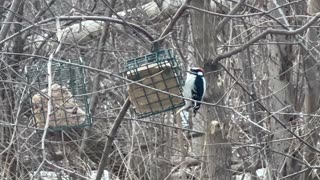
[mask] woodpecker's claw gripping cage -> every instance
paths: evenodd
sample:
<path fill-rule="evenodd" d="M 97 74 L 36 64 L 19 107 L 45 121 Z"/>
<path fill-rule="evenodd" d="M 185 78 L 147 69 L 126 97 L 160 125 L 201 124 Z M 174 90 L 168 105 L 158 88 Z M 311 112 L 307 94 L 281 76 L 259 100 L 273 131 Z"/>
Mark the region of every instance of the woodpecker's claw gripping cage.
<path fill-rule="evenodd" d="M 183 80 L 180 67 L 174 53 L 172 49 L 165 49 L 167 50 L 162 50 L 140 57 L 130 60 L 123 64 L 122 69 L 125 76 L 129 79 L 150 87 L 155 89 L 147 88 L 135 83 L 129 83 L 128 88 L 129 96 L 133 104 L 138 117 L 139 118 L 147 117 L 153 115 L 178 108 L 184 105 L 183 99 L 162 92 L 165 92 L 181 96 L 182 94 L 182 86 Z"/>
<path fill-rule="evenodd" d="M 70 64 L 58 63 L 52 63 L 51 67 L 52 71 L 52 75 L 51 98 L 52 102 L 49 116 L 47 116 L 48 110 L 48 80 L 47 63 L 43 63 L 43 64 L 26 67 L 26 73 L 27 81 L 30 86 L 29 91 L 29 97 L 32 108 L 33 119 L 36 127 L 40 129 L 44 128 L 47 119 L 49 118 L 49 131 L 56 131 L 71 128 L 80 128 L 86 126 L 90 126 L 92 123 L 92 118 L 89 109 L 87 90 L 84 73 L 84 69 Z"/>

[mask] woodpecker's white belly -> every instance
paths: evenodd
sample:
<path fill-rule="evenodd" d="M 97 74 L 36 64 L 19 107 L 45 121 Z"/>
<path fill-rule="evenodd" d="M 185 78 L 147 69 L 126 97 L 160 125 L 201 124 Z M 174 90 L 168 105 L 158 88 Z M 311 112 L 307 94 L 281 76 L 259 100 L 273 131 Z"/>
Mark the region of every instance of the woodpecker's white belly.
<path fill-rule="evenodd" d="M 194 84 L 196 77 L 197 76 L 189 73 L 188 72 L 187 77 L 185 83 L 185 85 L 183 87 L 183 95 L 184 97 L 192 99 L 192 89 L 194 89 Z M 184 102 L 186 103 L 185 107 L 190 107 L 192 104 L 192 102 L 187 100 Z"/>

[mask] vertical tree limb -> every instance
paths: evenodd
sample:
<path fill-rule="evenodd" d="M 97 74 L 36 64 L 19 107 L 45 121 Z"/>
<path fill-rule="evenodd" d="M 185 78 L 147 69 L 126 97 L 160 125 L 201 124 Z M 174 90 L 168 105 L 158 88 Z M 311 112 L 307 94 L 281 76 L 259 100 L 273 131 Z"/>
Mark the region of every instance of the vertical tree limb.
<path fill-rule="evenodd" d="M 229 127 L 228 127 L 230 119 L 226 115 L 225 109 L 220 107 L 205 106 L 201 107 L 200 112 L 203 116 L 196 116 L 195 120 L 193 121 L 194 127 L 201 131 L 206 131 L 206 136 L 201 138 L 193 139 L 193 143 L 199 144 L 197 148 L 194 147 L 196 155 L 204 152 L 205 156 L 203 160 L 208 163 L 203 165 L 206 170 L 205 178 L 213 180 L 218 180 L 222 179 L 227 180 L 232 180 L 232 174 L 229 170 L 231 167 L 231 163 L 232 149 L 226 137 Z M 206 90 L 205 101 L 214 102 L 221 104 L 225 103 L 222 99 L 225 92 L 223 82 L 218 78 L 223 76 L 218 63 L 212 63 L 210 59 L 216 55 L 217 55 L 217 33 L 216 28 L 219 21 L 219 17 L 209 15 L 202 12 L 192 11 L 191 14 L 191 24 L 194 47 L 196 51 L 195 60 L 195 64 L 204 68 L 206 72 L 215 72 L 206 75 L 207 84 L 209 85 Z M 202 9 L 209 10 L 211 1 L 209 0 L 205 0 L 203 1 L 191 1 L 192 6 Z M 213 145 L 217 143 L 219 145 Z"/>
<path fill-rule="evenodd" d="M 109 31 L 109 22 L 105 22 L 105 25 L 102 31 L 102 34 L 99 41 L 98 48 L 98 52 L 97 57 L 95 62 L 93 62 L 92 67 L 97 68 L 101 67 L 104 56 L 103 50 L 106 43 L 108 31 Z M 85 152 L 86 144 L 88 137 L 89 132 L 89 128 L 85 128 L 84 130 L 83 137 L 83 141 L 81 142 L 80 149 L 80 153 L 82 154 Z M 100 94 L 94 93 L 92 96 L 89 109 L 92 115 L 94 115 L 96 106 L 98 101 L 98 95 Z M 93 83 L 92 92 L 96 92 L 99 90 L 100 86 L 99 87 L 100 81 L 100 76 L 99 73 Z M 112 12 L 109 8 L 106 16 L 110 17 L 112 16 Z M 115 0 L 112 0 L 111 4 L 111 8 L 115 6 Z"/>
<path fill-rule="evenodd" d="M 127 98 L 123 106 L 114 123 L 109 133 L 106 141 L 107 141 L 104 148 L 102 157 L 100 161 L 97 173 L 96 180 L 100 180 L 102 178 L 103 172 L 108 162 L 110 153 L 111 153 L 112 147 L 111 147 L 117 133 L 118 128 L 119 128 L 122 121 L 126 113 L 130 106 L 131 102 L 129 99 L 130 98 Z"/>
<path fill-rule="evenodd" d="M 320 76 L 319 71 L 319 67 L 318 63 L 311 58 L 307 57 L 303 64 L 304 65 L 306 82 L 307 83 L 306 88 L 306 93 L 304 105 L 305 113 L 310 114 L 316 114 L 319 110 L 319 105 L 320 98 L 319 93 L 320 85 L 319 80 Z M 319 50 L 318 35 L 319 33 L 318 28 L 310 27 L 308 31 L 306 36 L 309 43 L 308 46 L 309 53 L 316 57 L 316 59 L 319 59 Z M 317 163 L 317 153 L 313 151 L 309 148 L 305 147 L 304 151 L 306 161 L 311 165 Z M 320 12 L 320 5 L 319 0 L 308 0 L 308 13 L 312 15 L 316 14 Z M 319 118 L 315 117 L 307 117 L 307 125 L 306 127 L 309 131 L 319 127 Z M 312 145 L 316 147 L 319 141 L 319 130 L 316 130 L 308 136 L 307 142 Z M 316 173 L 309 169 L 302 175 L 301 179 L 308 180 L 313 178 L 312 173 Z"/>
<path fill-rule="evenodd" d="M 242 64 L 244 72 L 244 76 L 246 80 L 247 86 L 246 88 L 255 96 L 257 95 L 256 89 L 254 83 L 250 83 L 254 81 L 254 75 L 252 66 L 253 66 L 251 55 L 250 48 L 247 48 L 245 52 L 241 53 L 242 58 L 243 60 Z M 249 115 L 251 120 L 258 123 L 259 119 L 262 119 L 262 116 L 259 114 L 254 113 L 258 111 L 259 111 L 258 106 L 258 105 L 254 103 L 249 103 L 246 107 L 250 115 Z M 253 126 L 250 130 L 250 134 L 253 138 L 254 137 L 252 142 L 255 143 L 259 143 L 262 141 L 263 133 L 260 129 L 255 126 Z M 258 164 L 257 162 L 259 161 L 258 151 L 256 149 L 252 152 L 254 165 L 252 165 L 251 169 L 251 173 L 252 175 L 256 175 Z M 252 38 L 251 37 L 251 32 L 245 23 L 244 22 L 244 26 L 247 31 L 246 31 L 248 39 Z M 252 99 L 249 94 L 245 93 L 245 97 L 247 102 L 250 102 Z M 258 180 L 258 177 L 254 176 L 252 176 L 251 180 Z"/>
<path fill-rule="evenodd" d="M 3 26 L 1 27 L 0 34 L 0 41 L 2 41 L 6 36 L 12 23 L 11 22 L 13 21 L 15 14 L 17 11 L 22 0 L 13 0 L 12 4 L 10 8 L 10 11 L 8 11 L 5 21 L 3 22 Z M 4 45 L 0 45 L 0 50 L 3 46 Z"/>

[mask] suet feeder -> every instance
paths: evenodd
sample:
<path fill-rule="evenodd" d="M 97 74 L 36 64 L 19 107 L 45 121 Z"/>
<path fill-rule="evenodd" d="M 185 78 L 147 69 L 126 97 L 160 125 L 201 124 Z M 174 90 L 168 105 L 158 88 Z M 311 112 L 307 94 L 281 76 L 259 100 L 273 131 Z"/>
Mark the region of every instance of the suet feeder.
<path fill-rule="evenodd" d="M 69 64 L 61 63 L 52 63 L 51 67 L 52 71 L 51 100 L 51 107 L 49 117 L 49 131 L 55 131 L 72 128 L 80 128 L 86 126 L 90 126 L 92 123 L 92 118 L 89 110 L 89 106 L 86 83 L 85 81 L 84 68 Z M 48 79 L 47 64 L 42 64 L 38 65 L 34 65 L 26 67 L 26 73 L 27 81 L 30 86 L 29 91 L 29 97 L 31 104 L 34 123 L 36 127 L 40 129 L 44 128 L 46 123 L 48 110 L 48 103 L 49 99 L 48 94 Z"/>
<path fill-rule="evenodd" d="M 183 80 L 180 67 L 175 57 L 175 55 L 172 49 L 165 49 L 167 50 L 162 50 L 143 56 L 133 59 L 129 60 L 124 63 L 123 70 L 123 74 L 129 79 L 150 87 L 157 89 L 158 90 L 151 89 L 140 85 L 135 83 L 129 83 L 128 88 L 128 92 L 130 99 L 133 104 L 138 117 L 139 118 L 147 117 L 167 111 L 173 110 L 180 107 L 184 105 L 183 99 L 162 92 L 167 92 L 172 94 L 182 96 L 182 86 Z"/>

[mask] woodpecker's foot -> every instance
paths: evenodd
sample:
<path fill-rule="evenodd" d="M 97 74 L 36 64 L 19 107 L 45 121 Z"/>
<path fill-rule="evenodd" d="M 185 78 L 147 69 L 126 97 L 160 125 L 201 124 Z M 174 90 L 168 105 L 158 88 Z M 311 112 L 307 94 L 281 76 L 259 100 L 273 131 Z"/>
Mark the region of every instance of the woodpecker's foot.
<path fill-rule="evenodd" d="M 193 117 L 195 117 L 197 113 L 197 110 L 195 108 L 193 111 Z"/>
<path fill-rule="evenodd" d="M 186 129 L 190 129 L 190 127 L 189 123 L 185 124 L 182 124 L 182 127 Z"/>

